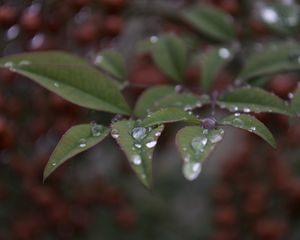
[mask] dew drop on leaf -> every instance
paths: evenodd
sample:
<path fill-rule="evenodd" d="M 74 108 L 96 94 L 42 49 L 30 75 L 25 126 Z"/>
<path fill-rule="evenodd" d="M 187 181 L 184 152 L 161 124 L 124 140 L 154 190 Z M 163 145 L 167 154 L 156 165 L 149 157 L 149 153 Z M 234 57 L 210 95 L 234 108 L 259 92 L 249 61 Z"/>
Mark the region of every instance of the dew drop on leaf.
<path fill-rule="evenodd" d="M 81 148 L 85 148 L 87 145 L 86 139 L 82 138 L 79 140 L 79 147 Z"/>
<path fill-rule="evenodd" d="M 209 140 L 211 143 L 215 143 L 219 142 L 223 139 L 224 131 L 223 129 L 218 129 L 214 131 L 209 135 Z"/>
<path fill-rule="evenodd" d="M 242 110 L 246 113 L 252 112 L 251 111 L 251 109 L 249 108 L 245 108 Z"/>
<path fill-rule="evenodd" d="M 156 146 L 157 142 L 158 141 L 153 141 L 155 140 L 151 141 L 147 143 L 146 144 L 147 149 L 148 148 L 152 148 Z"/>
<path fill-rule="evenodd" d="M 140 156 L 138 155 L 133 155 L 131 158 L 131 162 L 135 165 L 140 165 L 142 161 Z"/>
<path fill-rule="evenodd" d="M 233 119 L 233 124 L 238 127 L 243 127 L 244 123 L 243 122 L 240 118 L 237 118 Z"/>
<path fill-rule="evenodd" d="M 58 88 L 59 87 L 59 83 L 55 82 L 54 85 L 54 86 Z"/>
<path fill-rule="evenodd" d="M 252 128 L 251 126 L 249 130 L 252 132 L 256 131 L 256 127 L 254 126 L 252 126 Z"/>
<path fill-rule="evenodd" d="M 97 122 L 92 122 L 91 124 L 91 128 L 92 136 L 96 137 L 101 135 L 103 128 L 103 126 L 99 124 L 95 123 Z"/>
<path fill-rule="evenodd" d="M 111 132 L 111 136 L 116 139 L 119 138 L 119 131 L 116 129 L 112 129 Z"/>
<path fill-rule="evenodd" d="M 134 146 L 139 149 L 143 146 L 139 143 L 135 143 Z"/>
<path fill-rule="evenodd" d="M 150 38 L 150 42 L 153 43 L 159 42 L 158 41 L 158 37 L 156 36 L 151 36 Z"/>
<path fill-rule="evenodd" d="M 223 59 L 227 59 L 231 57 L 231 55 L 230 51 L 226 48 L 220 48 L 218 51 L 219 56 Z"/>
<path fill-rule="evenodd" d="M 269 7 L 265 7 L 261 9 L 261 16 L 264 21 L 269 24 L 274 24 L 278 22 L 279 21 L 279 17 L 278 14 L 273 8 Z"/>
<path fill-rule="evenodd" d="M 131 132 L 132 137 L 137 140 L 139 140 L 143 139 L 146 135 L 146 130 L 147 132 L 146 128 L 142 127 L 135 127 L 137 128 L 133 128 Z"/>
<path fill-rule="evenodd" d="M 197 151 L 201 151 L 201 153 L 204 149 L 205 145 L 206 145 L 208 140 L 206 136 L 200 136 L 193 138 L 191 144 L 192 148 L 196 151 L 199 152 Z"/>
<path fill-rule="evenodd" d="M 192 162 L 188 162 L 184 164 L 183 169 L 183 173 L 186 179 L 190 180 L 191 181 L 195 180 L 199 175 L 201 171 L 202 167 L 201 163 L 197 162 L 197 163 Z"/>

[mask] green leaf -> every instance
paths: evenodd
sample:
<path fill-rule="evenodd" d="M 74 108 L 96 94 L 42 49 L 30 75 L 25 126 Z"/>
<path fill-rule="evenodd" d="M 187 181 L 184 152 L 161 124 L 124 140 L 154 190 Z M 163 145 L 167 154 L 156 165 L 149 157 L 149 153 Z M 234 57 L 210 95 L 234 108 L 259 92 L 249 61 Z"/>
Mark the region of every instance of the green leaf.
<path fill-rule="evenodd" d="M 274 148 L 276 148 L 276 142 L 272 134 L 264 124 L 254 117 L 253 117 L 249 115 L 236 113 L 237 114 L 231 115 L 230 115 L 226 117 L 220 121 L 220 124 L 227 125 L 228 125 L 246 130 L 259 136 L 267 142 Z"/>
<path fill-rule="evenodd" d="M 106 79 L 101 73 L 81 59 L 75 56 L 61 52 L 54 51 L 52 52 L 27 53 L 9 56 L 0 59 L 0 67 L 7 67 L 16 72 L 33 80 L 44 87 L 71 102 L 87 108 L 115 113 L 125 114 L 129 114 L 130 111 L 128 106 L 122 95 L 115 84 Z"/>
<path fill-rule="evenodd" d="M 201 127 L 193 126 L 189 127 L 186 127 L 182 129 L 177 133 L 176 138 L 176 143 L 181 155 L 183 159 L 183 173 L 186 179 L 190 180 L 194 180 L 198 177 L 201 172 L 202 167 L 202 163 L 207 159 L 209 155 L 213 150 L 218 142 L 220 142 L 223 138 L 224 131 L 221 128 L 208 130 Z"/>
<path fill-rule="evenodd" d="M 244 67 L 238 77 L 242 81 L 247 81 L 252 78 L 257 77 L 273 74 L 280 72 L 295 71 L 300 71 L 300 45 L 295 43 L 278 43 L 276 44 L 271 44 L 265 47 L 261 50 L 250 55 L 247 59 Z"/>
<path fill-rule="evenodd" d="M 94 64 L 110 74 L 114 77 L 117 78 L 118 81 L 122 82 L 125 80 L 126 76 L 126 69 L 124 60 L 120 53 L 116 51 L 110 50 L 106 50 L 101 52 L 97 55 L 95 59 Z"/>
<path fill-rule="evenodd" d="M 286 102 L 281 99 L 277 96 L 272 93 L 266 91 L 262 89 L 254 87 L 243 87 L 226 92 L 219 100 L 217 104 L 222 108 L 226 108 L 232 111 L 242 111 L 247 113 L 250 112 L 272 112 L 290 115 L 290 110 Z"/>
<path fill-rule="evenodd" d="M 52 154 L 44 170 L 44 180 L 55 170 L 61 165 L 69 159 L 74 156 L 92 147 L 100 142 L 107 136 L 109 132 L 108 128 L 101 125 L 95 124 L 82 124 L 73 127 L 68 130 L 62 137 Z"/>
<path fill-rule="evenodd" d="M 158 38 L 157 42 L 155 42 L 153 47 L 152 54 L 155 63 L 161 70 L 163 72 L 169 77 L 173 80 L 177 82 L 182 82 L 184 78 L 187 60 L 187 51 L 185 46 L 181 39 L 177 37 L 169 35 L 171 36 L 163 36 Z"/>
<path fill-rule="evenodd" d="M 204 54 L 201 65 L 201 79 L 204 92 L 208 92 L 211 88 L 215 79 L 220 71 L 231 57 L 231 52 L 227 48 L 223 48 L 215 49 L 210 49 L 210 50 Z"/>
<path fill-rule="evenodd" d="M 294 92 L 294 94 L 293 98 L 291 102 L 291 107 L 293 112 L 296 116 L 300 116 L 300 88 L 296 88 L 298 89 Z"/>
<path fill-rule="evenodd" d="M 154 102 L 165 97 L 165 96 L 175 92 L 175 90 L 173 86 L 161 85 L 163 86 L 155 86 L 145 90 L 139 98 L 135 106 L 134 112 L 136 116 L 141 117 L 147 116 L 148 112 L 148 109 L 152 109 Z"/>
<path fill-rule="evenodd" d="M 141 95 L 136 104 L 134 112 L 136 116 L 141 118 L 146 116 L 150 113 L 157 111 L 164 108 L 174 107 L 186 110 L 191 110 L 195 108 L 199 107 L 210 102 L 209 96 L 206 95 L 198 96 L 191 93 L 176 93 L 174 87 L 166 86 L 159 86 L 153 87 L 148 89 Z"/>
<path fill-rule="evenodd" d="M 149 127 L 155 125 L 160 125 L 164 123 L 170 123 L 174 122 L 183 121 L 194 124 L 196 124 L 200 125 L 201 121 L 196 117 L 183 110 L 176 108 L 165 108 L 167 109 L 162 109 L 153 113 L 149 115 L 143 120 L 142 125 L 145 127 Z"/>
<path fill-rule="evenodd" d="M 111 133 L 124 152 L 129 161 L 130 165 L 137 175 L 142 183 L 147 187 L 150 187 L 152 184 L 152 161 L 153 151 L 156 144 L 158 138 L 163 130 L 163 125 L 153 128 L 146 128 L 139 126 L 137 122 L 130 120 L 124 120 L 113 124 Z"/>
<path fill-rule="evenodd" d="M 296 4 L 288 4 L 282 3 L 277 1 L 272 3 L 265 6 L 261 6 L 259 9 L 260 17 L 263 22 L 272 30 L 275 32 L 285 35 L 290 35 L 294 34 L 298 31 L 299 23 L 299 6 Z"/>
<path fill-rule="evenodd" d="M 208 36 L 216 40 L 221 41 L 230 41 L 234 39 L 235 35 L 233 24 L 233 21 L 230 15 L 228 15 L 224 12 L 210 6 L 194 6 L 184 11 L 183 15 L 183 19 L 189 23 L 197 29 Z"/>

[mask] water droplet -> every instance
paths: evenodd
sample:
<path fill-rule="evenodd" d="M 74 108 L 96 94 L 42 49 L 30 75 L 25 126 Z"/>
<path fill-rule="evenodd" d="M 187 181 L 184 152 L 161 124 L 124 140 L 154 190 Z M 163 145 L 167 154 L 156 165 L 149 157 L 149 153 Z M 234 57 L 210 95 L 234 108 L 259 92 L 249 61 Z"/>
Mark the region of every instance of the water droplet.
<path fill-rule="evenodd" d="M 240 109 L 236 106 L 230 106 L 229 109 L 229 111 L 234 112 L 238 111 Z"/>
<path fill-rule="evenodd" d="M 111 136 L 116 139 L 119 138 L 119 131 L 116 129 L 112 129 L 111 132 Z"/>
<path fill-rule="evenodd" d="M 215 143 L 219 142 L 223 139 L 224 131 L 223 129 L 216 129 L 218 130 L 214 130 L 210 133 L 209 137 L 209 141 L 212 143 Z"/>
<path fill-rule="evenodd" d="M 184 164 L 183 169 L 183 173 L 186 179 L 187 179 L 191 181 L 195 180 L 199 175 L 201 171 L 202 167 L 201 163 L 198 163 L 188 162 Z"/>
<path fill-rule="evenodd" d="M 156 131 L 155 136 L 159 137 L 161 134 L 161 132 L 157 132 Z"/>
<path fill-rule="evenodd" d="M 7 40 L 13 40 L 18 37 L 20 30 L 20 29 L 18 25 L 14 25 L 8 29 L 6 33 L 6 36 Z"/>
<path fill-rule="evenodd" d="M 19 62 L 18 65 L 21 66 L 30 65 L 31 63 L 31 62 L 27 60 L 23 60 Z"/>
<path fill-rule="evenodd" d="M 250 127 L 249 131 L 252 132 L 256 131 L 256 127 L 255 126 L 251 126 L 253 127 Z"/>
<path fill-rule="evenodd" d="M 142 161 L 140 156 L 138 155 L 133 155 L 131 158 L 131 162 L 136 165 L 140 165 Z"/>
<path fill-rule="evenodd" d="M 87 145 L 86 139 L 82 138 L 79 140 L 79 147 L 81 148 L 85 148 Z"/>
<path fill-rule="evenodd" d="M 97 55 L 94 61 L 94 64 L 98 65 L 96 64 L 101 64 L 101 63 L 103 60 L 103 56 L 101 55 Z"/>
<path fill-rule="evenodd" d="M 239 113 L 235 113 L 234 116 L 238 117 L 242 114 Z"/>
<path fill-rule="evenodd" d="M 158 141 L 151 141 L 147 143 L 146 144 L 147 149 L 148 148 L 152 148 L 156 146 L 157 142 Z"/>
<path fill-rule="evenodd" d="M 264 21 L 269 24 L 274 24 L 278 22 L 279 21 L 279 17 L 277 12 L 271 7 L 265 7 L 261 9 L 261 16 Z"/>
<path fill-rule="evenodd" d="M 289 94 L 288 92 L 288 97 L 289 99 L 293 99 L 294 95 L 294 94 L 290 92 Z"/>
<path fill-rule="evenodd" d="M 52 166 L 56 166 L 57 165 L 54 161 L 52 164 Z"/>
<path fill-rule="evenodd" d="M 184 87 L 181 85 L 179 84 L 175 86 L 175 92 L 180 93 L 184 90 Z"/>
<path fill-rule="evenodd" d="M 103 125 L 97 124 L 96 122 L 92 122 L 91 124 L 91 128 L 92 136 L 96 137 L 101 135 L 101 134 L 103 130 Z"/>
<path fill-rule="evenodd" d="M 191 144 L 192 148 L 196 151 L 198 152 L 199 151 L 203 152 L 201 151 L 203 151 L 206 144 L 207 144 L 207 140 L 208 140 L 206 136 L 199 136 L 194 138 L 193 137 Z"/>
<path fill-rule="evenodd" d="M 219 56 L 224 59 L 227 59 L 231 57 L 231 52 L 226 48 L 220 48 L 218 51 Z"/>
<path fill-rule="evenodd" d="M 243 122 L 240 118 L 234 118 L 233 120 L 233 124 L 238 127 L 243 127 L 244 123 Z"/>
<path fill-rule="evenodd" d="M 45 35 L 42 33 L 38 33 L 40 34 L 36 34 L 32 39 L 30 45 L 32 49 L 37 49 L 41 47 L 44 43 L 45 39 Z"/>
<path fill-rule="evenodd" d="M 249 108 L 245 108 L 244 107 L 243 112 L 247 113 L 251 112 L 251 109 Z"/>
<path fill-rule="evenodd" d="M 135 127 L 137 128 L 133 128 L 131 132 L 132 137 L 137 140 L 139 140 L 143 139 L 146 135 L 146 130 L 147 132 L 146 128 L 142 127 Z"/>
<path fill-rule="evenodd" d="M 139 149 L 143 146 L 142 145 L 138 143 L 135 143 L 134 146 Z"/>
<path fill-rule="evenodd" d="M 189 111 L 193 109 L 194 108 L 190 105 L 186 105 L 184 108 L 184 111 Z"/>
<path fill-rule="evenodd" d="M 150 42 L 153 43 L 159 42 L 158 41 L 158 37 L 156 36 L 151 36 L 150 38 Z"/>

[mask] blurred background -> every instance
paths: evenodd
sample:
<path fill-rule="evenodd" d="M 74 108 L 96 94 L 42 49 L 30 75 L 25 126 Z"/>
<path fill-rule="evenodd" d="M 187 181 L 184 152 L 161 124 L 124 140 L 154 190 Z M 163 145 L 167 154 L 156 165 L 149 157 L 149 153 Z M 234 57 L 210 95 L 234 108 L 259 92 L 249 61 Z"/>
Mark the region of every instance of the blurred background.
<path fill-rule="evenodd" d="M 131 170 L 123 154 L 110 138 L 85 153 L 79 155 L 62 166 L 43 185 L 42 178 L 43 168 L 60 137 L 72 125 L 94 120 L 109 124 L 114 115 L 81 109 L 44 89 L 27 79 L 5 69 L 0 69 L 0 240 L 41 240 L 64 239 L 80 240 L 107 239 L 170 240 L 193 239 L 232 240 L 237 239 L 300 240 L 300 121 L 291 122 L 284 116 L 272 114 L 261 114 L 257 115 L 273 132 L 278 142 L 278 150 L 274 150 L 257 137 L 239 130 L 227 129 L 225 139 L 205 163 L 200 178 L 190 183 L 182 176 L 180 155 L 175 148 L 174 137 L 181 124 L 168 126 L 160 139 L 154 155 L 154 185 L 151 191 L 144 188 Z M 186 6 L 199 3 L 212 5 L 232 15 L 237 35 L 236 41 L 242 44 L 271 42 L 275 39 L 299 39 L 299 27 L 291 35 L 278 34 L 279 29 L 267 27 L 271 12 L 265 10 L 276 1 L 264 1 L 212 0 L 208 1 L 184 0 L 17 0 L 0 0 L 0 55 L 4 56 L 21 52 L 59 49 L 79 55 L 91 62 L 101 49 L 117 49 L 125 58 L 129 70 L 128 85 L 123 91 L 132 106 L 139 95 L 146 87 L 170 83 L 169 79 L 156 68 L 148 54 L 137 51 L 139 42 L 162 33 L 172 33 L 186 37 L 187 41 L 201 50 L 214 43 L 204 40 L 186 25 L 176 22 L 173 15 Z M 290 97 L 299 80 L 299 74 L 286 73 L 273 76 L 264 87 L 285 99 Z M 280 15 L 284 21 L 279 25 L 282 31 L 299 25 L 299 5 L 297 1 L 278 1 L 296 10 Z M 221 89 L 231 84 L 235 77 L 235 70 L 228 68 L 219 74 L 214 89 Z M 191 66 L 186 73 L 187 86 L 197 85 L 201 68 Z"/>

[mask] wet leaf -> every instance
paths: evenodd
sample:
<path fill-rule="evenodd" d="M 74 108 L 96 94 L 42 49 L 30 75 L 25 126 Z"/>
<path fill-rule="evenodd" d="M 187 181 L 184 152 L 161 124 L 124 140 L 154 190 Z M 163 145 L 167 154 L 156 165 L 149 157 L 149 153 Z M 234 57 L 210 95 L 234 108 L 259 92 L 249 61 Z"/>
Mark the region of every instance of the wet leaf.
<path fill-rule="evenodd" d="M 44 180 L 54 171 L 65 162 L 72 157 L 92 147 L 100 142 L 107 136 L 109 132 L 108 128 L 101 125 L 95 124 L 82 124 L 80 125 L 74 126 L 67 131 L 62 137 L 52 154 L 44 170 Z"/>
<path fill-rule="evenodd" d="M 101 73 L 81 59 L 75 56 L 63 52 L 53 51 L 47 51 L 49 52 L 26 53 L 5 57 L 0 59 L 0 67 L 5 67 L 31 79 L 44 87 L 69 101 L 74 103 L 80 106 L 92 109 L 128 115 L 130 110 L 124 98 L 116 85 L 104 77 Z"/>
<path fill-rule="evenodd" d="M 267 142 L 274 148 L 276 148 L 276 142 L 272 134 L 264 124 L 254 117 L 250 116 L 251 115 L 242 114 L 236 113 L 238 114 L 230 115 L 226 117 L 220 121 L 220 124 L 228 125 L 246 130 L 259 136 Z"/>
<path fill-rule="evenodd" d="M 292 100 L 291 103 L 291 107 L 293 112 L 296 116 L 300 116 L 300 88 L 296 88 L 298 89 L 294 92 L 293 96 L 294 95 Z"/>
<path fill-rule="evenodd" d="M 167 109 L 162 109 L 155 112 L 151 114 L 144 119 L 142 123 L 143 126 L 147 127 L 155 125 L 160 125 L 164 123 L 170 123 L 175 122 L 182 121 L 194 124 L 196 124 L 200 125 L 201 123 L 199 119 L 193 115 L 183 110 L 176 108 L 165 108 Z"/>
<path fill-rule="evenodd" d="M 202 167 L 202 163 L 207 159 L 209 155 L 213 150 L 218 142 L 220 142 L 223 138 L 224 131 L 221 128 L 217 129 L 208 130 L 201 127 L 192 126 L 190 127 L 186 127 L 178 131 L 176 138 L 176 143 L 181 155 L 183 159 L 183 173 L 186 179 L 190 180 L 190 181 L 194 180 L 198 177 L 201 172 Z"/>
<path fill-rule="evenodd" d="M 226 108 L 232 111 L 236 112 L 238 111 L 247 113 L 250 112 L 271 112 L 284 114 L 289 115 L 291 114 L 288 105 L 281 99 L 277 96 L 271 93 L 259 88 L 253 87 L 243 87 L 226 92 L 223 96 L 219 99 L 218 104 L 221 108 Z"/>
<path fill-rule="evenodd" d="M 124 152 L 132 168 L 137 175 L 140 180 L 146 187 L 150 187 L 152 184 L 152 157 L 155 145 L 156 145 L 158 138 L 163 130 L 163 125 L 153 128 L 147 128 L 139 126 L 137 122 L 130 120 L 124 120 L 113 124 L 112 127 L 111 133 Z"/>

